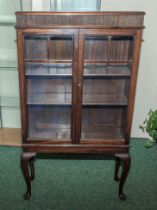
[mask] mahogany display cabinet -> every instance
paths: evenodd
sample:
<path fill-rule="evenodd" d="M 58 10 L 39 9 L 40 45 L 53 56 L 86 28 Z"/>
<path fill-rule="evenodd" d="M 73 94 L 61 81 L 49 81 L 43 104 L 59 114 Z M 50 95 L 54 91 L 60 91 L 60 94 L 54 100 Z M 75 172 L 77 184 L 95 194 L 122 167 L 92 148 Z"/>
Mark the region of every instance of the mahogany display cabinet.
<path fill-rule="evenodd" d="M 16 21 L 18 51 L 18 58 L 20 89 L 22 130 L 22 144 L 23 152 L 21 156 L 21 167 L 26 183 L 27 188 L 24 198 L 29 199 L 31 195 L 31 182 L 34 178 L 34 161 L 37 153 L 65 153 L 72 153 L 109 154 L 115 158 L 115 172 L 114 179 L 119 182 L 119 197 L 123 200 L 127 199 L 123 191 L 123 187 L 129 171 L 131 159 L 129 152 L 129 144 L 135 94 L 138 67 L 142 37 L 144 12 L 79 12 L 75 13 L 51 12 L 16 12 L 17 22 Z M 123 168 L 119 177 L 118 174 L 120 165 Z"/>

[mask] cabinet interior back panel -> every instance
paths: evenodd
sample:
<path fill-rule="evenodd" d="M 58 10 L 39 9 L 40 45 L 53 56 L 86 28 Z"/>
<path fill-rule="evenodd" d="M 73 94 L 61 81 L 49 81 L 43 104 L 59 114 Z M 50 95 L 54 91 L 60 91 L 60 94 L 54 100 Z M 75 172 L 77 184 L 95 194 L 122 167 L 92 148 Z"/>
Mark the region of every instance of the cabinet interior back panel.
<path fill-rule="evenodd" d="M 128 79 L 114 79 L 110 78 L 106 79 L 100 79 L 84 79 L 83 84 L 83 104 L 89 103 L 102 104 L 112 104 L 110 105 L 117 103 L 126 103 L 127 105 L 128 99 L 129 81 Z"/>
<path fill-rule="evenodd" d="M 105 37 L 89 37 L 85 39 L 84 54 L 84 59 L 87 60 L 95 60 L 97 61 L 102 60 L 106 61 L 107 59 L 107 38 Z"/>
<path fill-rule="evenodd" d="M 25 48 L 24 53 L 26 61 L 27 60 L 41 60 L 39 59 L 43 60 L 48 59 L 48 40 L 47 36 L 41 35 L 39 36 L 25 36 L 24 39 Z"/>
<path fill-rule="evenodd" d="M 71 91 L 72 93 L 71 86 L 71 79 L 42 79 L 44 78 L 40 79 L 36 78 L 34 79 L 28 79 L 27 82 L 27 100 L 28 104 L 71 104 L 71 100 L 72 96 Z"/>
<path fill-rule="evenodd" d="M 26 61 L 27 60 L 50 60 L 54 61 L 59 60 L 71 60 L 72 62 L 73 54 L 73 37 L 69 36 L 65 37 L 65 36 L 58 35 L 54 36 L 50 35 L 31 35 L 27 36 L 24 36 L 25 44 L 25 50 L 24 52 Z"/>
<path fill-rule="evenodd" d="M 82 126 L 81 139 L 99 139 L 103 140 L 102 139 L 106 140 L 106 139 L 110 140 L 116 139 L 120 139 L 124 138 L 124 128 L 126 111 L 125 107 L 124 109 L 120 108 L 89 108 L 85 107 L 83 108 L 82 117 Z"/>
<path fill-rule="evenodd" d="M 124 61 L 130 61 L 132 60 L 133 52 L 134 42 L 134 38 L 132 37 L 118 37 L 114 36 L 116 37 L 112 37 L 111 41 L 111 45 L 110 60 L 113 61 L 111 60 Z"/>
<path fill-rule="evenodd" d="M 54 38 L 56 37 L 52 38 L 54 37 L 50 38 L 49 53 L 49 59 L 56 60 L 72 60 L 73 56 L 73 42 L 71 37 L 70 37 L 65 38 L 59 37 Z"/>
<path fill-rule="evenodd" d="M 28 138 L 33 139 L 70 139 L 71 137 L 71 107 L 59 107 L 33 106 L 29 106 L 28 109 L 28 119 L 29 123 L 28 132 Z"/>

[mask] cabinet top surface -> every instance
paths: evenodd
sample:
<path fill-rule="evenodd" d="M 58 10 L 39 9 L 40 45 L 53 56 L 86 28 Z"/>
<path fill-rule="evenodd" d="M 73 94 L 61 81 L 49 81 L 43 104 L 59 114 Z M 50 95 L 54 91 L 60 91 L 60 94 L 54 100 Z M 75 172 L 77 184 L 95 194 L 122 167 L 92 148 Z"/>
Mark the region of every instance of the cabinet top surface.
<path fill-rule="evenodd" d="M 97 12 L 95 11 L 91 12 L 93 11 L 87 12 L 56 12 L 46 11 L 48 12 L 42 11 L 26 11 L 22 12 L 21 11 L 14 13 L 17 15 L 23 15 L 21 14 L 26 15 L 26 14 L 31 15 L 98 15 L 109 14 L 114 15 L 121 14 L 136 15 L 145 15 L 145 12 L 143 11 L 103 11 Z"/>

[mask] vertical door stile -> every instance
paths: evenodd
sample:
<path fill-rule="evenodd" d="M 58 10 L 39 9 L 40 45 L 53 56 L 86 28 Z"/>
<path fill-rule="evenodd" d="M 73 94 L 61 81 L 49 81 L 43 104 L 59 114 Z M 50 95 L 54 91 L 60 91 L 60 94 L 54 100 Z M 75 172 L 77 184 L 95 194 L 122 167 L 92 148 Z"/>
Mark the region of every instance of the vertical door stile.
<path fill-rule="evenodd" d="M 81 126 L 82 110 L 82 101 L 83 85 L 83 66 L 84 62 L 83 64 L 84 52 L 84 43 L 82 30 L 79 31 L 78 46 L 79 46 L 78 53 L 78 63 L 77 80 L 77 103 L 76 120 L 76 143 L 80 144 L 81 132 Z"/>
<path fill-rule="evenodd" d="M 28 129 L 27 111 L 26 102 L 26 86 L 25 75 L 24 60 L 24 56 L 23 51 L 24 47 L 23 40 L 23 32 L 19 30 L 17 31 L 18 53 L 18 64 L 19 78 L 20 94 L 20 98 L 21 114 L 22 132 L 22 141 L 25 142 L 27 137 Z"/>
<path fill-rule="evenodd" d="M 72 121 L 71 128 L 71 133 L 72 143 L 74 144 L 78 143 L 77 141 L 76 132 L 76 128 L 77 124 L 76 126 L 77 118 L 76 114 L 77 112 L 77 92 L 78 76 L 77 78 L 78 70 L 78 30 L 75 30 L 74 35 L 74 39 L 73 46 L 74 52 L 72 68 L 72 118 L 71 123 Z"/>

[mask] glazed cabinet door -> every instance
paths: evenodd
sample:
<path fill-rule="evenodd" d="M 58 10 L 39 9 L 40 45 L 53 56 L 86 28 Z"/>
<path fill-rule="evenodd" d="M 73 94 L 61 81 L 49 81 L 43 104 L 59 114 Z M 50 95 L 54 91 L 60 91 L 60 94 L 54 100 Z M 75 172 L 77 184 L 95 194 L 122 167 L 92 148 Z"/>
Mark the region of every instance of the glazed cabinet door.
<path fill-rule="evenodd" d="M 79 47 L 80 45 L 79 58 L 79 64 L 81 67 L 78 77 L 79 87 L 78 92 L 80 103 L 78 110 L 78 118 L 80 115 L 80 120 L 77 127 L 78 139 L 81 143 L 98 141 L 102 142 L 107 141 L 120 142 L 124 141 L 127 135 L 126 131 L 127 127 L 127 116 L 129 105 L 129 96 L 130 92 L 129 90 L 132 71 L 136 33 L 134 31 L 120 30 L 94 30 L 82 30 L 80 33 Z"/>
<path fill-rule="evenodd" d="M 75 115 L 74 117 L 76 102 L 75 84 L 77 79 L 76 69 L 77 67 L 77 31 L 71 30 L 61 30 L 35 30 L 23 32 L 22 35 L 19 31 L 19 36 L 21 36 L 21 43 L 23 47 L 20 57 L 23 61 L 20 75 L 21 83 L 26 83 L 25 86 L 21 85 L 21 93 L 22 103 L 25 104 L 25 108 L 21 110 L 25 120 L 23 124 L 24 135 L 27 140 L 48 140 L 54 142 L 74 142 L 75 130 Z"/>

